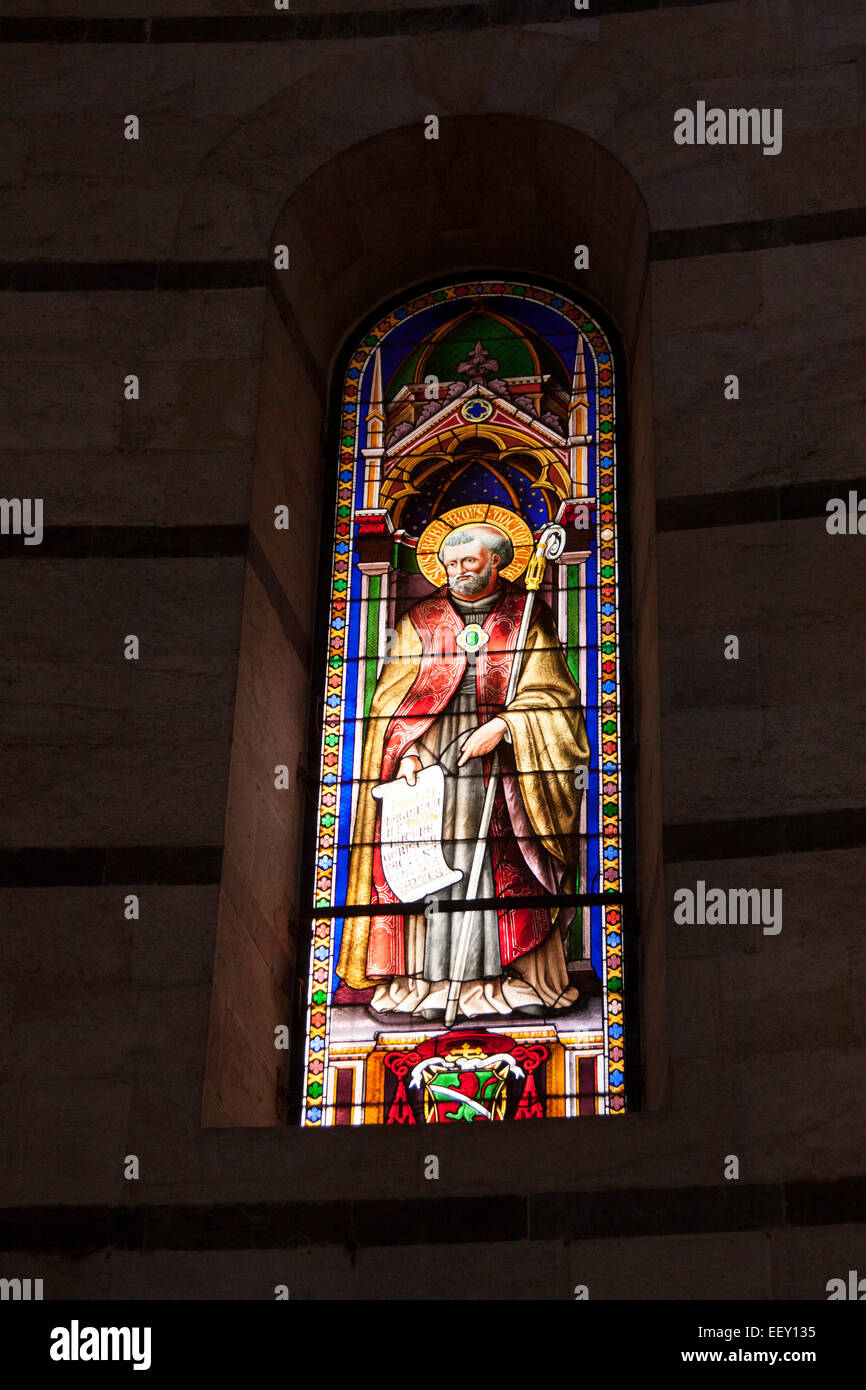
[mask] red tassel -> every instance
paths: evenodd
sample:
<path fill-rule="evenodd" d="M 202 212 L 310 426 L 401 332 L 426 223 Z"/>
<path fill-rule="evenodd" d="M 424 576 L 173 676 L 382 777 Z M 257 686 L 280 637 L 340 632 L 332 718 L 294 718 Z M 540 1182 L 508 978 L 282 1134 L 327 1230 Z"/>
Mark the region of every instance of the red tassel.
<path fill-rule="evenodd" d="M 527 1071 L 525 1086 L 515 1115 L 515 1119 L 543 1118 L 543 1108 L 537 1093 L 532 1073 Z"/>
<path fill-rule="evenodd" d="M 404 1083 L 401 1077 L 398 1081 L 398 1086 L 386 1120 L 386 1124 L 415 1124 L 416 1122 L 413 1112 L 409 1103 Z"/>

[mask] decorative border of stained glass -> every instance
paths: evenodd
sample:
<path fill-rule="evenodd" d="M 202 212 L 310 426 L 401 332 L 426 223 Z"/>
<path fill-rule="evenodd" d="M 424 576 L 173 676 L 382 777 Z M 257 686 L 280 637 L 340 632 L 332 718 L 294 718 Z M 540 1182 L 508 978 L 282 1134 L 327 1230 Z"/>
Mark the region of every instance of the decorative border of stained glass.
<path fill-rule="evenodd" d="M 612 902 L 595 901 L 591 908 L 592 960 L 603 986 L 603 1047 L 597 1075 L 598 1111 L 623 1114 L 626 1107 L 626 1068 L 623 1005 L 623 849 L 622 801 L 623 735 L 620 670 L 619 565 L 614 359 L 607 337 L 590 313 L 562 293 L 511 278 L 464 281 L 421 293 L 385 315 L 363 337 L 349 363 L 342 392 L 332 574 L 327 627 L 327 669 L 321 742 L 315 848 L 314 901 L 311 911 L 312 937 L 308 991 L 301 1124 L 314 1127 L 335 1122 L 329 1106 L 329 1073 L 338 1054 L 332 1054 L 330 1027 L 341 919 L 335 912 L 344 900 L 345 869 L 337 849 L 349 836 L 341 831 L 350 816 L 357 750 L 353 746 L 359 694 L 348 649 L 350 608 L 358 574 L 353 564 L 355 514 L 364 508 L 363 420 L 373 356 L 406 321 L 436 305 L 492 299 L 541 305 L 560 318 L 565 333 L 582 335 L 593 370 L 590 395 L 589 493 L 596 495 L 595 544 L 586 570 L 593 568 L 594 611 L 587 605 L 586 703 L 597 706 L 597 726 L 589 733 L 597 762 L 589 774 L 588 826 L 597 857 L 589 875 L 589 890 L 612 895 Z M 352 1090 L 350 1122 L 381 1122 L 381 1114 L 368 1114 L 360 1077 Z M 575 1080 L 570 1104 L 561 1113 L 580 1113 Z"/>

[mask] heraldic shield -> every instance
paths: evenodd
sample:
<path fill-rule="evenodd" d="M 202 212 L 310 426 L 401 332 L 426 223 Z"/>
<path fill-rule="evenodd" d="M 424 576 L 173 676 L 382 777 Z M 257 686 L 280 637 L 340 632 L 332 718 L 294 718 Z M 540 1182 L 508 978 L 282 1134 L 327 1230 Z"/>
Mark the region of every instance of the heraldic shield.
<path fill-rule="evenodd" d="M 388 1052 L 383 1061 L 398 1082 L 388 1110 L 386 1122 L 407 1124 L 500 1121 L 512 1113 L 514 1118 L 543 1118 L 544 1110 L 534 1073 L 548 1060 L 548 1048 L 542 1044 L 523 1044 L 504 1034 L 459 1030 L 427 1041 L 410 1050 Z"/>

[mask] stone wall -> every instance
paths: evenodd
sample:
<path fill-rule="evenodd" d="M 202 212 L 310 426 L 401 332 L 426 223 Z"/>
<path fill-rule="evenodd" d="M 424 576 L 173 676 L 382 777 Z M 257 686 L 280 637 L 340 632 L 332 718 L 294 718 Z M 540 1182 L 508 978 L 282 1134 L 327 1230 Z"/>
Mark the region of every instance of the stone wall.
<path fill-rule="evenodd" d="M 639 10 L 614 3 L 554 23 L 548 9 L 465 8 L 465 21 L 426 6 L 396 6 L 364 36 L 365 7 L 332 5 L 284 43 L 246 6 L 163 2 L 149 29 L 119 0 L 102 28 L 95 0 L 68 0 L 81 25 L 56 33 L 46 0 L 17 0 L 0 52 L 5 111 L 0 146 L 0 437 L 4 496 L 43 496 L 48 530 L 41 548 L 3 537 L 3 963 L 2 1190 L 17 1273 L 46 1275 L 46 1296 L 269 1297 L 276 1281 L 310 1297 L 470 1290 L 483 1274 L 502 1295 L 559 1297 L 586 1281 L 593 1297 L 822 1297 L 827 1278 L 850 1268 L 863 1212 L 863 971 L 858 909 L 864 876 L 863 749 L 864 539 L 826 534 L 825 501 L 857 487 L 866 223 L 859 210 L 863 14 L 853 0 L 735 0 Z M 255 1030 L 290 1007 L 302 805 L 287 816 L 268 775 L 277 760 L 297 769 L 305 750 L 322 426 L 333 361 L 355 322 L 423 275 L 484 263 L 479 233 L 507 190 L 524 265 L 581 290 L 570 255 L 583 227 L 616 229 L 618 253 L 588 290 L 613 316 L 628 345 L 633 391 L 647 405 L 632 439 L 640 574 L 636 585 L 646 920 L 665 925 L 642 952 L 646 1109 L 626 1117 L 437 1135 L 440 1181 L 424 1182 L 425 1135 L 374 1130 L 307 1133 L 280 1124 L 286 1081 Z M 783 108 L 784 151 L 675 145 L 673 111 L 696 103 Z M 783 888 L 784 929 L 674 926 L 673 892 L 701 878 L 710 885 Z M 392 238 L 376 218 L 411 187 L 419 201 L 414 242 Z M 614 175 L 582 183 L 554 146 L 587 140 Z M 275 495 L 290 490 L 299 551 L 281 551 L 266 520 Z M 500 116 L 520 135 L 485 183 L 475 176 Z M 297 253 L 289 277 L 266 276 L 275 238 Z M 443 117 L 439 144 L 423 141 L 425 114 Z M 723 1181 L 726 1154 L 740 1156 L 740 1184 Z M 123 1156 L 140 1155 L 141 1180 L 124 1181 Z M 121 659 L 127 633 L 140 635 L 141 660 Z M 725 634 L 740 636 L 740 662 L 722 659 Z M 140 375 L 141 400 L 123 400 L 126 373 Z M 140 116 L 140 141 L 121 138 L 126 114 Z M 723 378 L 740 375 L 740 401 L 724 400 Z M 140 895 L 141 920 L 123 918 L 126 894 Z M 630 234 L 645 203 L 644 250 Z"/>

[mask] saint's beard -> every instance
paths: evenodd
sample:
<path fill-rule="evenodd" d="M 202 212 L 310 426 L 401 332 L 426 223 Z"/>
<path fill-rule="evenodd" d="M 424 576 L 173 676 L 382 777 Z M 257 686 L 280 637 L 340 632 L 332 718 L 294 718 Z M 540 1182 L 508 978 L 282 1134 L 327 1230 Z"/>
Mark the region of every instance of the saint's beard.
<path fill-rule="evenodd" d="M 478 573 L 462 575 L 455 579 L 449 579 L 449 588 L 456 597 L 466 599 L 474 597 L 487 587 L 493 575 L 493 569 L 492 560 L 489 560 L 484 569 Z"/>

